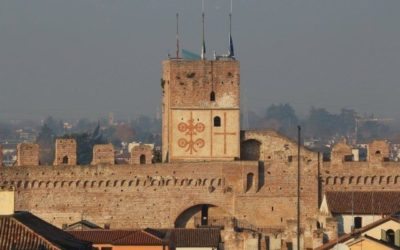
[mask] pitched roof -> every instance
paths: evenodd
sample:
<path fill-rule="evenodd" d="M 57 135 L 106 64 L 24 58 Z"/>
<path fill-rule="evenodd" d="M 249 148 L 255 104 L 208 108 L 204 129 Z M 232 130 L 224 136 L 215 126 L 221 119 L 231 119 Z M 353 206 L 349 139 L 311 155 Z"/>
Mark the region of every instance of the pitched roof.
<path fill-rule="evenodd" d="M 114 241 L 120 238 L 122 238 L 132 233 L 132 230 L 103 230 L 99 229 L 99 230 L 95 229 L 97 230 L 86 230 L 72 231 L 68 231 L 68 232 L 76 237 L 76 238 L 94 243 L 95 244 L 110 244 Z"/>
<path fill-rule="evenodd" d="M 122 238 L 116 240 L 111 244 L 116 245 L 164 245 L 164 243 L 163 239 L 149 233 L 145 231 L 136 231 Z"/>
<path fill-rule="evenodd" d="M 28 212 L 16 212 L 12 215 L 6 216 L 0 216 L 0 249 L 11 249 L 12 245 L 16 249 L 38 249 L 42 246 L 46 247 L 46 249 L 80 249 L 82 250 L 91 249 L 92 244 L 89 242 L 78 240 L 70 234 L 48 223 Z"/>
<path fill-rule="evenodd" d="M 176 247 L 217 247 L 221 241 L 220 230 L 219 228 L 198 228 L 194 229 L 178 228 L 173 229 L 146 229 L 146 231 L 157 233 L 156 232 L 167 234 L 166 233 L 170 232 L 174 240 Z"/>
<path fill-rule="evenodd" d="M 328 207 L 331 213 L 336 214 L 352 214 L 350 213 L 359 214 L 392 214 L 400 211 L 400 192 L 390 191 L 365 191 L 353 192 L 347 191 L 349 192 L 327 192 L 326 196 Z"/>
<path fill-rule="evenodd" d="M 327 250 L 333 248 L 336 244 L 343 243 L 353 238 L 359 237 L 361 235 L 371 229 L 391 220 L 400 223 L 400 219 L 396 217 L 392 216 L 388 216 L 369 224 L 364 227 L 355 230 L 355 231 L 341 236 L 336 239 L 333 239 L 321 246 L 315 249 L 316 250 Z"/>
<path fill-rule="evenodd" d="M 101 244 L 124 245 L 163 245 L 164 242 L 163 239 L 157 236 L 143 230 L 82 230 L 78 231 L 68 231 L 73 235 L 78 238 L 87 241 L 89 241 L 95 244 Z"/>
<path fill-rule="evenodd" d="M 167 244 L 171 241 L 175 242 L 176 247 L 218 247 L 221 241 L 220 230 L 219 228 L 208 228 L 186 229 L 182 228 L 172 229 L 154 229 L 148 228 L 144 230 L 90 230 L 68 231 L 77 238 L 82 240 L 89 241 L 95 244 L 129 245 L 163 245 Z"/>
<path fill-rule="evenodd" d="M 101 227 L 87 220 L 83 220 L 79 221 L 69 225 L 67 226 L 69 227 L 63 229 L 66 231 L 71 230 L 73 230 L 80 227 L 90 229 L 101 229 Z"/>

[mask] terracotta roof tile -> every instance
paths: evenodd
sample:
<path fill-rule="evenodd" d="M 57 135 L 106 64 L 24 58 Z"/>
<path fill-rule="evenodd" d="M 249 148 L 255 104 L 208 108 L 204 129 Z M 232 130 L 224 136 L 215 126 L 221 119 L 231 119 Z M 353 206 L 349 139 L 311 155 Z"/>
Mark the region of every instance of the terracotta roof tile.
<path fill-rule="evenodd" d="M 78 240 L 68 233 L 44 221 L 30 213 L 26 212 L 16 212 L 12 215 L 6 216 L 0 216 L 0 249 L 39 249 L 42 245 L 47 249 L 91 249 L 91 243 L 89 242 Z"/>
<path fill-rule="evenodd" d="M 400 219 L 396 217 L 392 216 L 389 216 L 369 224 L 364 227 L 355 230 L 355 231 L 341 236 L 336 239 L 333 239 L 321 246 L 315 249 L 316 250 L 325 250 L 332 249 L 335 245 L 339 243 L 343 243 L 351 239 L 359 236 L 371 229 L 384 223 L 388 221 L 392 220 L 398 223 L 400 223 Z"/>
<path fill-rule="evenodd" d="M 136 231 L 122 238 L 116 240 L 111 244 L 116 245 L 153 245 L 151 246 L 158 245 L 164 245 L 164 241 L 156 236 L 151 234 L 144 231 Z"/>
<path fill-rule="evenodd" d="M 388 215 L 400 211 L 400 192 L 390 191 L 373 191 L 366 191 L 352 192 L 346 191 L 348 192 L 327 192 L 326 195 L 328 207 L 332 214 L 338 214 L 384 214 Z"/>
<path fill-rule="evenodd" d="M 127 236 L 133 232 L 133 230 L 106 230 L 98 229 L 100 230 L 95 229 L 97 230 L 86 230 L 72 231 L 68 231 L 68 232 L 76 237 L 76 238 L 94 243 L 95 244 L 110 244 L 114 241 L 116 240 Z"/>
<path fill-rule="evenodd" d="M 148 230 L 158 231 L 161 233 L 165 233 L 170 232 L 171 236 L 174 240 L 177 247 L 217 247 L 221 241 L 220 232 L 220 228 L 199 228 L 193 229 L 177 228 L 175 229 L 159 229 L 161 230 L 153 229 L 145 229 Z"/>

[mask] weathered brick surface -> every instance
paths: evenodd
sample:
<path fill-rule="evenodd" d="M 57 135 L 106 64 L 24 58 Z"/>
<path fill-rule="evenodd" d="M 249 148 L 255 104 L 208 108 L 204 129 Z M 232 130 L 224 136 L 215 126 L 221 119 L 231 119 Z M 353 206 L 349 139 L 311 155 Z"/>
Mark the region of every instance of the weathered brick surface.
<path fill-rule="evenodd" d="M 389 155 L 389 145 L 386 141 L 382 140 L 375 140 L 368 144 L 368 161 L 371 162 L 381 162 L 385 160 Z"/>
<path fill-rule="evenodd" d="M 348 145 L 343 141 L 334 145 L 331 151 L 331 164 L 334 165 L 339 165 L 343 163 L 349 156 L 352 156 L 352 150 L 351 146 Z"/>
<path fill-rule="evenodd" d="M 149 145 L 140 144 L 140 145 L 135 146 L 132 148 L 131 155 L 130 163 L 133 164 L 150 164 L 152 163 L 153 155 L 153 150 L 151 146 Z"/>
<path fill-rule="evenodd" d="M 76 141 L 73 139 L 56 139 L 55 148 L 55 155 L 54 164 L 55 166 L 62 165 L 76 165 L 77 161 L 77 156 L 76 152 L 77 148 Z"/>
<path fill-rule="evenodd" d="M 113 165 L 115 162 L 114 148 L 112 144 L 104 144 L 102 145 L 95 145 L 93 148 L 93 154 L 92 165 L 101 164 L 106 164 Z"/>
<path fill-rule="evenodd" d="M 163 93 L 162 105 L 163 123 L 162 128 L 163 136 L 162 149 L 164 162 L 186 161 L 223 160 L 228 161 L 240 157 L 239 141 L 240 125 L 240 83 L 239 62 L 235 60 L 200 60 L 196 61 L 190 60 L 165 60 L 163 64 L 162 89 Z"/>
<path fill-rule="evenodd" d="M 21 143 L 17 145 L 17 163 L 16 161 L 17 166 L 38 166 L 39 164 L 39 146 L 38 144 L 28 143 Z"/>
<path fill-rule="evenodd" d="M 226 216 L 234 216 L 237 212 L 233 202 L 236 195 L 241 194 L 245 195 L 242 182 L 243 178 L 242 173 L 257 170 L 258 166 L 256 162 L 234 162 L 230 163 L 196 164 L 131 165 L 105 166 L 101 165 L 91 166 L 15 167 L 2 169 L 0 173 L 0 184 L 15 185 L 17 191 L 16 198 L 16 209 L 30 211 L 42 218 L 60 227 L 64 224 L 70 224 L 84 218 L 100 225 L 111 224 L 111 228 L 162 227 L 173 227 L 176 220 L 180 214 L 194 206 L 201 204 L 211 204 L 226 211 Z"/>

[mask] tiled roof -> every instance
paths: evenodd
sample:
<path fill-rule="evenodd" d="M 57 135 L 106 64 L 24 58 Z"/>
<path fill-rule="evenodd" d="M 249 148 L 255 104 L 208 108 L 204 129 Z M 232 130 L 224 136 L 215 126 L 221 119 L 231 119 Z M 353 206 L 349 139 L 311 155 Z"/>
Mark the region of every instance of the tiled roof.
<path fill-rule="evenodd" d="M 149 230 L 157 231 L 161 233 L 166 233 L 170 232 L 171 236 L 174 240 L 176 247 L 217 247 L 221 241 L 220 232 L 220 228 L 199 228 L 193 229 L 178 228 L 174 229 L 159 229 L 161 230 L 153 229 L 146 229 L 146 231 Z"/>
<path fill-rule="evenodd" d="M 101 227 L 89 221 L 85 220 L 80 220 L 82 221 L 79 221 L 69 225 L 68 226 L 68 227 L 63 229 L 66 231 L 70 230 L 74 230 L 75 228 L 79 228 L 79 227 L 83 228 L 92 229 L 101 229 Z"/>
<path fill-rule="evenodd" d="M 334 214 L 352 214 L 350 213 L 359 214 L 384 214 L 388 215 L 400 211 L 400 192 L 389 191 L 375 192 L 367 191 L 353 192 L 350 191 L 346 192 L 327 192 L 326 197 L 329 210 Z"/>
<path fill-rule="evenodd" d="M 117 239 L 125 237 L 133 232 L 132 230 L 81 230 L 77 231 L 68 231 L 68 232 L 76 237 L 76 238 L 94 243 L 95 244 L 110 244 Z"/>
<path fill-rule="evenodd" d="M 343 243 L 351 239 L 359 236 L 371 229 L 382 224 L 391 220 L 396 221 L 394 222 L 400 223 L 400 219 L 397 218 L 397 217 L 389 216 L 369 224 L 364 227 L 357 229 L 353 232 L 346 234 L 343 235 L 336 239 L 333 239 L 321 246 L 315 249 L 316 250 L 325 250 L 332 249 L 336 244 Z"/>
<path fill-rule="evenodd" d="M 151 245 L 153 246 L 169 244 L 171 241 L 175 242 L 176 247 L 217 247 L 221 241 L 220 233 L 220 229 L 216 228 L 180 229 L 151 229 L 150 228 L 143 230 L 93 230 L 71 231 L 67 231 L 79 239 L 92 242 L 94 244 L 128 245 Z"/>
<path fill-rule="evenodd" d="M 163 245 L 163 239 L 156 236 L 143 230 L 83 230 L 81 231 L 68 231 L 73 235 L 78 238 L 82 240 L 89 241 L 95 244 L 101 244 L 124 245 Z"/>
<path fill-rule="evenodd" d="M 18 250 L 43 249 L 40 247 L 44 247 L 47 249 L 73 249 L 82 250 L 91 249 L 91 243 L 84 241 L 78 240 L 68 233 L 63 231 L 28 212 L 16 212 L 12 215 L 6 216 L 0 216 L 0 249 L 20 249 Z"/>
<path fill-rule="evenodd" d="M 163 245 L 164 241 L 160 238 L 145 231 L 136 231 L 122 238 L 116 240 L 111 244 L 116 245 L 153 245 L 151 246 L 158 245 Z"/>

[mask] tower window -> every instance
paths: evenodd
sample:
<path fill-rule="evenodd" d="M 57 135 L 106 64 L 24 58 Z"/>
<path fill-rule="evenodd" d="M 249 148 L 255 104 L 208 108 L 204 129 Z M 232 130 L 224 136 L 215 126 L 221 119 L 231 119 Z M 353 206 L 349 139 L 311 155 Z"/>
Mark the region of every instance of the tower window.
<path fill-rule="evenodd" d="M 215 116 L 213 121 L 214 123 L 214 127 L 220 127 L 221 125 L 221 118 L 219 116 Z"/>
<path fill-rule="evenodd" d="M 68 164 L 68 156 L 64 156 L 62 160 L 63 165 L 64 164 Z"/>
<path fill-rule="evenodd" d="M 213 90 L 210 95 L 210 101 L 214 102 L 215 100 L 215 93 Z"/>

